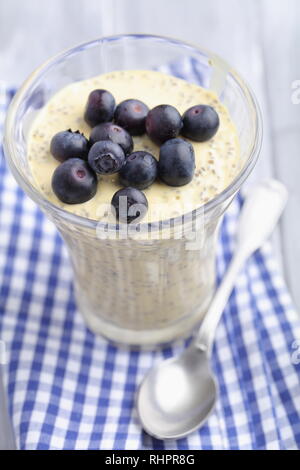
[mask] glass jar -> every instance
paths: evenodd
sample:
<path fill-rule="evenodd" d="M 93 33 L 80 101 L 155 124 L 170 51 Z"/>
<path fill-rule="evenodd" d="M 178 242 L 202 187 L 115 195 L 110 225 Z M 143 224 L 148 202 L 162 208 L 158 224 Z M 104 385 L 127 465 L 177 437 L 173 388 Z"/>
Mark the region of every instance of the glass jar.
<path fill-rule="evenodd" d="M 261 145 L 262 129 L 260 113 L 255 98 L 249 88 L 234 70 L 222 60 L 213 54 L 176 40 L 161 37 L 144 35 L 124 35 L 95 40 L 66 51 L 50 60 L 31 75 L 16 95 L 8 112 L 4 142 L 5 152 L 11 170 L 19 184 L 55 224 L 66 243 L 74 271 L 74 283 L 78 308 L 92 331 L 103 335 L 114 342 L 138 346 L 164 344 L 189 334 L 200 322 L 207 310 L 215 289 L 215 266 L 218 229 L 224 212 L 256 163 Z M 116 236 L 116 226 L 107 225 L 72 214 L 52 204 L 35 186 L 27 159 L 27 144 L 30 127 L 38 112 L 56 92 L 68 84 L 116 70 L 167 70 L 169 74 L 177 75 L 188 66 L 191 71 L 185 79 L 215 92 L 227 108 L 238 130 L 241 148 L 242 165 L 239 173 L 229 186 L 212 200 L 196 210 L 176 219 L 150 224 L 151 240 L 143 233 L 143 223 L 140 228 L 141 232 L 129 237 Z"/>

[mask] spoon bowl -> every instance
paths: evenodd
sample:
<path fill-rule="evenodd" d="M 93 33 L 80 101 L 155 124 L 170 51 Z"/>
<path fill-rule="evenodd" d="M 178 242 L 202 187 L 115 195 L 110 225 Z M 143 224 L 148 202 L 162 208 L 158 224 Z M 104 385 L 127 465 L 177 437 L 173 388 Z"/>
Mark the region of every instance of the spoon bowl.
<path fill-rule="evenodd" d="M 214 408 L 218 392 L 217 382 L 211 371 L 207 355 L 204 351 L 191 345 L 179 358 L 171 358 L 151 369 L 145 378 L 139 390 L 137 401 L 137 406 L 140 412 L 140 418 L 146 431 L 151 435 L 160 439 L 176 439 L 188 435 L 191 431 L 195 430 L 205 422 Z"/>

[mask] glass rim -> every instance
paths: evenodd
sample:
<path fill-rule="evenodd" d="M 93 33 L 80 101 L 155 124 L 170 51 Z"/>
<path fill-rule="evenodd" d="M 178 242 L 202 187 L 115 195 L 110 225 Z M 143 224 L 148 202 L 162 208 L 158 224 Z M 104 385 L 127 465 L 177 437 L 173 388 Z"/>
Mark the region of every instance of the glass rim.
<path fill-rule="evenodd" d="M 204 54 L 210 58 L 214 57 L 226 67 L 227 73 L 238 85 L 243 94 L 254 110 L 255 120 L 255 129 L 253 141 L 249 151 L 249 155 L 243 166 L 231 183 L 212 199 L 189 212 L 181 216 L 157 222 L 139 223 L 140 227 L 162 228 L 161 224 L 169 223 L 173 225 L 181 222 L 183 217 L 194 219 L 200 214 L 208 214 L 227 200 L 234 196 L 256 165 L 262 144 L 263 133 L 262 116 L 259 104 L 251 88 L 238 72 L 219 56 L 204 48 L 176 39 L 165 36 L 146 34 L 120 34 L 95 39 L 67 49 L 51 57 L 32 72 L 19 88 L 10 105 L 7 114 L 5 123 L 3 143 L 5 155 L 12 173 L 19 185 L 29 197 L 47 212 L 51 211 L 64 220 L 78 226 L 95 229 L 101 226 L 107 230 L 116 230 L 119 224 L 103 222 L 74 214 L 60 207 L 48 200 L 46 196 L 33 185 L 28 178 L 24 176 L 16 164 L 13 156 L 19 153 L 12 135 L 14 128 L 18 109 L 24 97 L 36 80 L 40 78 L 52 67 L 66 58 L 105 42 L 110 42 L 125 39 L 143 39 L 164 41 Z"/>

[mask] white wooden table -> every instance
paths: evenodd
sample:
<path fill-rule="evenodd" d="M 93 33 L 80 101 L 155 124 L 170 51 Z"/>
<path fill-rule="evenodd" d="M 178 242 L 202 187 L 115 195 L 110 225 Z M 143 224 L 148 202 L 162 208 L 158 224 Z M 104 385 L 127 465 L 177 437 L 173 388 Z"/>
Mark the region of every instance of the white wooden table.
<path fill-rule="evenodd" d="M 300 245 L 299 240 L 300 216 L 300 106 L 292 103 L 292 83 L 300 78 L 300 0 L 65 0 L 0 0 L 0 79 L 18 85 L 32 70 L 50 56 L 78 43 L 104 35 L 124 33 L 148 33 L 172 36 L 206 47 L 221 55 L 239 70 L 252 86 L 257 95 L 263 111 L 265 132 L 264 145 L 260 161 L 252 178 L 257 180 L 272 175 L 284 182 L 290 191 L 290 200 L 274 242 L 286 279 L 297 305 L 300 306 L 300 290 L 297 285 L 300 274 Z"/>

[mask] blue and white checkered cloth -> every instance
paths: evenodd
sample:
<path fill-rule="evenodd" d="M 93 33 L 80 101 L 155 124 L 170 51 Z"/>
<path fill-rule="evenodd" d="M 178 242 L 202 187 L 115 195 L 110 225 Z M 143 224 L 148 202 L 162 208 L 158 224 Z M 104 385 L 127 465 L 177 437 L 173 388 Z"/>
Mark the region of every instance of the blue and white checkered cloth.
<path fill-rule="evenodd" d="M 0 179 L 0 339 L 7 344 L 7 367 L 6 380 L 11 415 L 20 449 L 190 449 L 300 449 L 300 322 L 268 244 L 253 256 L 242 271 L 218 329 L 212 361 L 220 386 L 220 395 L 216 409 L 205 427 L 184 439 L 166 442 L 153 439 L 142 431 L 134 406 L 135 392 L 146 371 L 157 361 L 177 353 L 185 344 L 154 352 L 133 352 L 118 349 L 88 330 L 76 308 L 73 292 L 71 267 L 62 241 L 54 227 L 18 187 L 8 170 L 1 154 Z M 218 276 L 222 277 L 234 249 L 236 225 L 241 202 L 238 198 L 230 208 L 223 224 L 218 255 Z M 11 94 L 7 92 L 0 96 L 0 129 Z"/>

